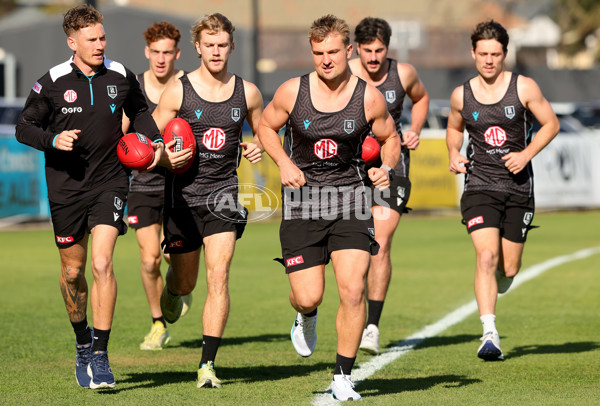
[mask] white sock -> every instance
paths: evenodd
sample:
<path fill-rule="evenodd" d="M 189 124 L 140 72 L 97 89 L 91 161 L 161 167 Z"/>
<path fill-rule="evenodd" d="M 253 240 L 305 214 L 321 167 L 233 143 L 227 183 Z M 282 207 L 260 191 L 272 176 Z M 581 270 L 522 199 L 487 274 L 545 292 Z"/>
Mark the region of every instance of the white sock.
<path fill-rule="evenodd" d="M 483 333 L 492 332 L 497 333 L 495 322 L 496 316 L 493 314 L 486 314 L 479 317 L 483 326 Z"/>

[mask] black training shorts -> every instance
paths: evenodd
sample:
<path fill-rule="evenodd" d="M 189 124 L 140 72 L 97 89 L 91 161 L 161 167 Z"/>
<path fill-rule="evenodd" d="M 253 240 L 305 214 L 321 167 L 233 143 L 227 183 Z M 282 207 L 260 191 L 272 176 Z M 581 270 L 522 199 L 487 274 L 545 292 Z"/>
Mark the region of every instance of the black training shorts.
<path fill-rule="evenodd" d="M 86 233 L 97 225 L 103 224 L 113 226 L 119 230 L 119 234 L 122 235 L 126 233 L 127 227 L 123 219 L 127 197 L 126 192 L 112 191 L 105 191 L 96 195 L 81 199 L 69 204 L 61 204 L 50 202 L 50 207 L 51 215 L 55 236 L 55 241 L 58 248 L 67 248 L 73 245 L 82 239 Z"/>
<path fill-rule="evenodd" d="M 162 244 L 165 253 L 172 253 L 174 254 L 192 252 L 201 247 L 203 243 L 203 238 L 215 234 L 232 231 L 236 233 L 236 239 L 241 238 L 246 225 L 248 211 L 243 207 L 238 211 L 227 209 L 212 210 L 206 206 L 197 206 L 199 207 L 181 208 L 165 208 L 164 225 L 163 224 L 165 238 Z"/>
<path fill-rule="evenodd" d="M 401 214 L 408 213 L 411 209 L 406 206 L 410 197 L 411 189 L 411 183 L 408 177 L 403 177 L 395 176 L 392 180 L 389 189 L 381 190 L 378 189 L 372 185 L 371 186 L 372 207 L 376 206 L 387 207 Z"/>
<path fill-rule="evenodd" d="M 162 224 L 163 219 L 164 197 L 164 191 L 157 191 L 155 192 L 130 192 L 129 194 L 127 206 L 127 214 L 129 226 L 134 229 L 138 229 L 147 227 L 153 224 Z"/>
<path fill-rule="evenodd" d="M 465 224 L 469 233 L 482 228 L 492 227 L 500 229 L 500 235 L 507 240 L 518 243 L 525 243 L 528 231 L 533 227 L 531 223 L 533 219 L 535 209 L 534 198 L 510 193 L 489 191 L 469 191 L 464 193 L 461 199 L 461 210 L 463 218 L 463 224 Z"/>
<path fill-rule="evenodd" d="M 300 219 L 282 220 L 280 228 L 280 237 L 283 259 L 276 259 L 286 267 L 286 274 L 315 266 L 327 264 L 330 259 L 330 255 L 332 251 L 348 249 L 357 249 L 366 251 L 375 256 L 380 248 L 374 237 L 374 230 L 373 219 L 359 220 L 355 218 L 345 219 L 341 216 L 333 220 L 318 219 L 314 220 L 306 220 Z"/>

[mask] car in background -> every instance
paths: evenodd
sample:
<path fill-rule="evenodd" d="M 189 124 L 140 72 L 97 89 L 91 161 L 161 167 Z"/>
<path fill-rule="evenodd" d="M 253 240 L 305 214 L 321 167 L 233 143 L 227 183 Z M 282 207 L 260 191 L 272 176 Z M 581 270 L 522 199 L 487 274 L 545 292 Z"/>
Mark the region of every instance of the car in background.
<path fill-rule="evenodd" d="M 18 117 L 23 109 L 25 102 L 26 98 L 0 98 L 0 125 L 16 125 Z"/>
<path fill-rule="evenodd" d="M 600 99 L 595 101 L 585 102 L 581 102 L 576 104 L 575 110 L 571 115 L 578 120 L 583 126 L 591 129 L 600 130 Z"/>

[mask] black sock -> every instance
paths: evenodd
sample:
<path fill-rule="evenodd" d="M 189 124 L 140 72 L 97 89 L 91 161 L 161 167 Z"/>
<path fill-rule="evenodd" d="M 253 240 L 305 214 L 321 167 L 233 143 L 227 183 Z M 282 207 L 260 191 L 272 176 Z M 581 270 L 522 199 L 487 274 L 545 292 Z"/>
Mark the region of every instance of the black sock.
<path fill-rule="evenodd" d="M 317 313 L 318 308 L 315 308 L 314 310 L 308 313 L 303 314 L 304 316 L 309 317 L 314 317 Z"/>
<path fill-rule="evenodd" d="M 367 325 L 372 324 L 378 326 L 380 317 L 382 312 L 384 301 L 379 301 L 368 299 L 368 314 Z"/>
<path fill-rule="evenodd" d="M 213 364 L 221 341 L 221 337 L 216 337 L 203 335 L 202 351 L 202 355 L 200 363 L 200 368 L 204 364 L 211 360 Z"/>
<path fill-rule="evenodd" d="M 154 316 L 152 319 L 152 324 L 153 324 L 158 321 L 160 321 L 166 329 L 166 326 L 167 328 L 166 322 L 164 318 L 164 316 L 162 316 L 155 318 Z"/>
<path fill-rule="evenodd" d="M 334 372 L 334 376 L 335 375 L 343 374 L 349 376 L 351 375 L 351 371 L 355 362 L 356 357 L 350 358 L 346 357 L 336 354 L 336 364 Z"/>
<path fill-rule="evenodd" d="M 109 339 L 110 331 L 112 330 L 106 330 L 94 329 L 94 340 L 92 348 L 92 352 L 101 351 L 107 351 L 107 347 Z"/>
<path fill-rule="evenodd" d="M 90 329 L 88 325 L 87 318 L 85 318 L 79 322 L 71 322 L 74 331 L 76 336 L 76 342 L 80 345 L 84 345 L 92 342 L 92 338 Z"/>

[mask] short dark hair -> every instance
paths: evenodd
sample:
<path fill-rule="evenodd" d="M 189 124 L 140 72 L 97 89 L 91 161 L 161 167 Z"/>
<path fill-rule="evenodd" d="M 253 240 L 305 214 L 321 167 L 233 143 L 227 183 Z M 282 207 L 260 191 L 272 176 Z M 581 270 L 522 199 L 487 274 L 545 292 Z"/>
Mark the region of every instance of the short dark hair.
<path fill-rule="evenodd" d="M 380 18 L 367 17 L 360 21 L 356 27 L 354 32 L 355 40 L 358 44 L 367 44 L 379 39 L 388 48 L 392 31 L 390 25 L 384 20 Z"/>
<path fill-rule="evenodd" d="M 492 39 L 496 40 L 502 44 L 503 50 L 505 54 L 507 52 L 507 48 L 509 41 L 509 36 L 505 28 L 500 24 L 496 22 L 493 19 L 488 21 L 479 23 L 472 32 L 471 37 L 473 51 L 476 49 L 476 45 L 479 40 L 488 40 Z"/>
<path fill-rule="evenodd" d="M 83 4 L 69 9 L 64 16 L 63 25 L 63 29 L 66 35 L 69 36 L 83 28 L 103 22 L 103 15 L 92 6 L 87 4 Z"/>
<path fill-rule="evenodd" d="M 172 24 L 165 21 L 160 22 L 155 22 L 148 27 L 144 33 L 144 37 L 148 45 L 154 42 L 158 41 L 162 39 L 169 39 L 174 40 L 176 47 L 181 37 L 179 29 Z"/>

